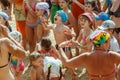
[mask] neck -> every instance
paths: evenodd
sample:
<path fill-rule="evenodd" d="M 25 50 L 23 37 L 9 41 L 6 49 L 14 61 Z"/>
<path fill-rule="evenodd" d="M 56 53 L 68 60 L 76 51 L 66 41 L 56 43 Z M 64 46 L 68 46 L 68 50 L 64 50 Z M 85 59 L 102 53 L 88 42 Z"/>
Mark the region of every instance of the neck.
<path fill-rule="evenodd" d="M 65 7 L 63 10 L 63 11 L 68 12 L 68 7 Z"/>
<path fill-rule="evenodd" d="M 62 24 L 57 24 L 58 27 L 60 27 L 64 25 L 65 24 L 60 23 Z"/>

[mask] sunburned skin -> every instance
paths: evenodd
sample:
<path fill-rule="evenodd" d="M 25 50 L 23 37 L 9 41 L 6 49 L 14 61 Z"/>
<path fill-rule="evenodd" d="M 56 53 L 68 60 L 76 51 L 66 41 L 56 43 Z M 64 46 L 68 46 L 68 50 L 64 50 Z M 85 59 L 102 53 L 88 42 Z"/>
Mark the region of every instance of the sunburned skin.
<path fill-rule="evenodd" d="M 14 44 L 10 44 L 10 46 L 14 48 L 14 50 L 17 50 L 17 46 Z"/>

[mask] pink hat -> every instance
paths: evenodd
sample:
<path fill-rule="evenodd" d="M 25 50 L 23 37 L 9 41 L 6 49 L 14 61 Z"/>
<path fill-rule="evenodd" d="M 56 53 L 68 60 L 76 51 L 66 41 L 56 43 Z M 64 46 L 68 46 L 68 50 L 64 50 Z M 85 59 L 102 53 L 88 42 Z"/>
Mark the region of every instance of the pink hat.
<path fill-rule="evenodd" d="M 86 16 L 91 22 L 93 26 L 94 24 L 94 16 L 90 13 L 84 13 L 82 14 L 80 15 L 82 16 Z"/>

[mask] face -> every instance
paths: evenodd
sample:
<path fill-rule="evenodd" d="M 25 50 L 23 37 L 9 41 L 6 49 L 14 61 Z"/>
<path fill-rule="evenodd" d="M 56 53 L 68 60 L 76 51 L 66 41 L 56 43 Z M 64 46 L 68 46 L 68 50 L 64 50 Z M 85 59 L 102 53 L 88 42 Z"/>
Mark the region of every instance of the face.
<path fill-rule="evenodd" d="M 64 0 L 59 0 L 59 6 L 63 9 L 67 7 L 68 5 L 68 3 Z"/>
<path fill-rule="evenodd" d="M 59 14 L 56 14 L 54 17 L 54 23 L 57 24 L 61 23 L 62 20 Z"/>
<path fill-rule="evenodd" d="M 52 4 L 58 4 L 58 0 L 50 0 Z"/>
<path fill-rule="evenodd" d="M 42 64 L 43 66 L 43 58 L 41 57 L 37 59 L 38 60 L 32 61 L 32 63 L 33 65 L 37 67 L 41 66 Z"/>
<path fill-rule="evenodd" d="M 79 17 L 78 23 L 82 28 L 86 28 L 90 26 L 90 24 L 89 20 L 85 17 L 81 16 L 82 17 Z"/>
<path fill-rule="evenodd" d="M 0 15 L 0 23 L 4 25 L 5 25 L 6 20 Z"/>
<path fill-rule="evenodd" d="M 44 10 L 36 8 L 36 15 L 38 16 L 42 16 L 44 12 Z"/>
<path fill-rule="evenodd" d="M 92 12 L 93 10 L 92 5 L 90 4 L 85 4 L 85 11 L 88 12 Z"/>

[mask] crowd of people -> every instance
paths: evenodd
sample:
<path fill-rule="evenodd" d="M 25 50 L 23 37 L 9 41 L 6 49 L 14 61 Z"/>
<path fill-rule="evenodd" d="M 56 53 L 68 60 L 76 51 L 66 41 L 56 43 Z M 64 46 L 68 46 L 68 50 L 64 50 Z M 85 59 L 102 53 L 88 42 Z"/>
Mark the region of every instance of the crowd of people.
<path fill-rule="evenodd" d="M 76 80 L 76 74 L 75 70 L 83 65 L 86 70 L 89 80 L 120 80 L 120 70 L 119 66 L 120 60 L 120 6 L 120 0 L 105 0 L 102 3 L 101 0 L 0 0 L 0 58 L 0 80 L 22 80 L 22 74 L 26 66 L 25 67 L 24 59 L 29 59 L 30 80 L 69 80 L 64 77 L 65 74 L 64 69 L 69 71 L 72 76 L 72 80 Z M 13 19 L 12 14 L 15 15 L 16 30 L 12 30 L 13 26 L 9 24 L 9 20 L 14 23 Z M 55 42 L 55 43 L 52 42 L 49 36 L 52 30 Z"/>

